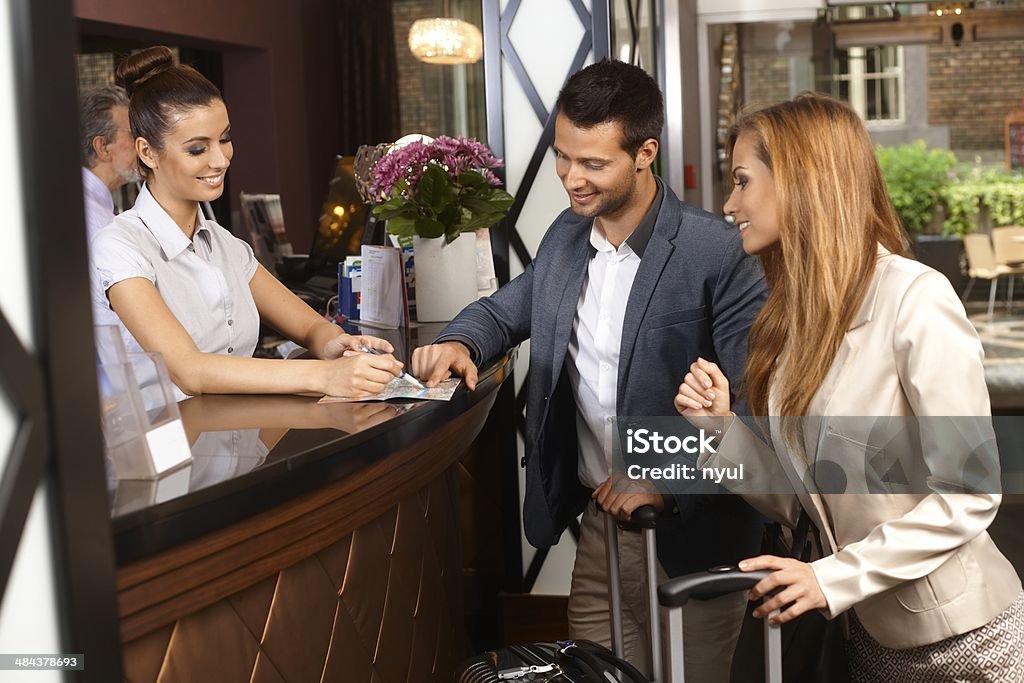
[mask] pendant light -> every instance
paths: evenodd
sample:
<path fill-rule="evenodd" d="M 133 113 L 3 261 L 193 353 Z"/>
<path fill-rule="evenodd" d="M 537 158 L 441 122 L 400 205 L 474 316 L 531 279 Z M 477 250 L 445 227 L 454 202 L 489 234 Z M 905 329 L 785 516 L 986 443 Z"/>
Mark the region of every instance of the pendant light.
<path fill-rule="evenodd" d="M 449 18 L 430 18 L 415 21 L 411 26 L 408 37 L 408 44 L 411 51 L 419 60 L 433 64 L 471 64 L 479 61 L 482 56 L 482 36 L 480 30 L 475 26 L 462 20 Z"/>

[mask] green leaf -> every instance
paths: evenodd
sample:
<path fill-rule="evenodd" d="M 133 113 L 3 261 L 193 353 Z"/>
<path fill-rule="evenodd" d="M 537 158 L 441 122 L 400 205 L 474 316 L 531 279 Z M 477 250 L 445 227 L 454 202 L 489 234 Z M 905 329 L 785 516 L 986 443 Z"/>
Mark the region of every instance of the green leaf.
<path fill-rule="evenodd" d="M 469 220 L 464 222 L 461 226 L 462 231 L 474 231 L 481 228 L 490 227 L 502 219 L 506 215 L 503 213 L 483 213 L 476 214 Z"/>
<path fill-rule="evenodd" d="M 391 234 L 403 237 L 411 237 L 416 234 L 415 225 L 415 219 L 400 216 L 387 220 L 387 231 Z"/>
<path fill-rule="evenodd" d="M 454 187 L 448 174 L 441 167 L 434 164 L 428 164 L 420 180 L 416 193 L 419 202 L 428 207 L 435 215 L 441 213 L 445 208 L 456 200 L 457 191 Z"/>
<path fill-rule="evenodd" d="M 452 204 L 447 207 L 437 215 L 437 220 L 447 226 L 458 226 L 463 220 L 463 213 L 459 206 Z"/>
<path fill-rule="evenodd" d="M 458 177 L 458 183 L 464 187 L 469 188 L 475 188 L 489 185 L 488 181 L 481 173 L 474 171 L 462 171 Z"/>
<path fill-rule="evenodd" d="M 507 210 L 514 204 L 514 197 L 503 190 L 495 189 L 495 196 L 489 200 L 491 204 L 503 211 Z"/>
<path fill-rule="evenodd" d="M 435 238 L 443 236 L 446 232 L 444 224 L 436 220 L 424 217 L 420 217 L 415 220 L 415 233 L 422 238 Z"/>
<path fill-rule="evenodd" d="M 449 226 L 445 232 L 445 236 L 446 244 L 449 244 L 457 238 L 463 231 L 457 226 Z"/>
<path fill-rule="evenodd" d="M 414 218 L 417 215 L 414 206 L 409 204 L 392 205 L 385 203 L 374 208 L 373 212 L 380 220 L 391 220 L 398 217 Z"/>
<path fill-rule="evenodd" d="M 462 197 L 461 202 L 464 207 L 475 213 L 486 212 L 502 212 L 507 210 L 512 204 L 514 200 L 512 196 L 505 192 L 497 189 L 492 195 L 484 197 L 476 196 L 466 196 Z"/>

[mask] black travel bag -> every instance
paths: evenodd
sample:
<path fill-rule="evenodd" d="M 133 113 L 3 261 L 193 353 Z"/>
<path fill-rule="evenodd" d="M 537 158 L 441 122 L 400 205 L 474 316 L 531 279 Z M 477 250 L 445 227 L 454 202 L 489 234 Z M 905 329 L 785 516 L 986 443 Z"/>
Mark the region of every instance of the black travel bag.
<path fill-rule="evenodd" d="M 651 683 L 649 679 L 622 658 L 621 607 L 618 555 L 618 537 L 614 520 L 606 515 L 606 533 L 610 571 L 609 578 L 610 614 L 614 652 L 599 644 L 589 641 L 564 641 L 515 645 L 474 657 L 460 666 L 455 679 L 459 683 L 538 683 L 549 680 L 565 683 L 608 683 L 615 680 L 624 683 Z M 651 613 L 657 620 L 656 569 L 654 529 L 657 512 L 646 505 L 633 513 L 634 523 L 622 527 L 643 529 Z"/>
<path fill-rule="evenodd" d="M 566 683 L 652 683 L 649 679 L 622 658 L 621 602 L 616 525 L 606 516 L 609 564 L 610 617 L 614 652 L 591 641 L 564 641 L 515 645 L 474 657 L 459 667 L 455 679 L 459 683 L 541 683 L 547 681 Z M 766 571 L 744 572 L 735 567 L 723 566 L 671 579 L 658 586 L 656 575 L 656 551 L 654 530 L 658 513 L 646 505 L 633 513 L 633 524 L 624 526 L 642 529 L 649 589 L 649 621 L 652 631 L 651 644 L 653 683 L 684 683 L 683 656 L 682 610 L 690 599 L 711 600 L 732 592 L 748 590 L 771 572 Z M 768 683 L 781 683 L 781 650 L 780 629 L 765 619 L 765 672 Z M 659 606 L 665 608 L 667 656 L 662 657 L 661 618 Z"/>

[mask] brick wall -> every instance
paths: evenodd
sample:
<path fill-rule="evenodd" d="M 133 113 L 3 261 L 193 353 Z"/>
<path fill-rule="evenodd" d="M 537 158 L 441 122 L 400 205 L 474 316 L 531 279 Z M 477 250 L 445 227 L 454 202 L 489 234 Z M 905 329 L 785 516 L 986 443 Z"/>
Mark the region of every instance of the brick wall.
<path fill-rule="evenodd" d="M 1003 118 L 1012 110 L 1024 108 L 1024 40 L 988 43 L 970 43 L 960 46 L 932 46 L 928 48 L 929 72 L 929 123 L 933 125 L 948 125 L 950 129 L 950 145 L 953 150 L 1003 150 Z"/>
<path fill-rule="evenodd" d="M 112 84 L 114 80 L 114 55 L 110 53 L 94 53 L 90 54 L 75 54 L 75 60 L 78 72 L 78 82 L 79 92 L 84 92 L 96 88 Z"/>
<path fill-rule="evenodd" d="M 785 56 L 749 53 L 743 56 L 741 77 L 745 88 L 743 105 L 759 108 L 786 100 L 790 98 L 789 88 L 790 72 L 789 59 Z"/>
<path fill-rule="evenodd" d="M 435 137 L 443 133 L 443 114 L 442 103 L 444 66 L 427 64 L 416 59 L 408 48 L 408 32 L 415 19 L 444 16 L 441 0 L 394 0 L 393 12 L 399 81 L 399 103 L 401 115 L 401 134 L 422 133 Z"/>

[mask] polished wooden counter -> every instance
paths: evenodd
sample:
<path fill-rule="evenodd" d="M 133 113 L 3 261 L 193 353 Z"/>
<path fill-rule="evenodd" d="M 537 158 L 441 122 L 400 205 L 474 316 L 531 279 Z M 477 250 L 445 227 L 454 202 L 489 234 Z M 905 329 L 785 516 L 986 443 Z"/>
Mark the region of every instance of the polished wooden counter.
<path fill-rule="evenodd" d="M 499 388 L 511 371 L 510 359 L 502 358 L 482 370 L 476 392 L 460 386 L 450 402 L 412 401 L 317 405 L 316 398 L 293 396 L 204 396 L 179 404 L 195 461 L 187 468 L 155 482 L 111 482 L 119 600 L 126 675 L 128 681 L 257 680 L 448 681 L 451 667 L 464 652 L 459 511 L 459 461 L 482 429 Z"/>

